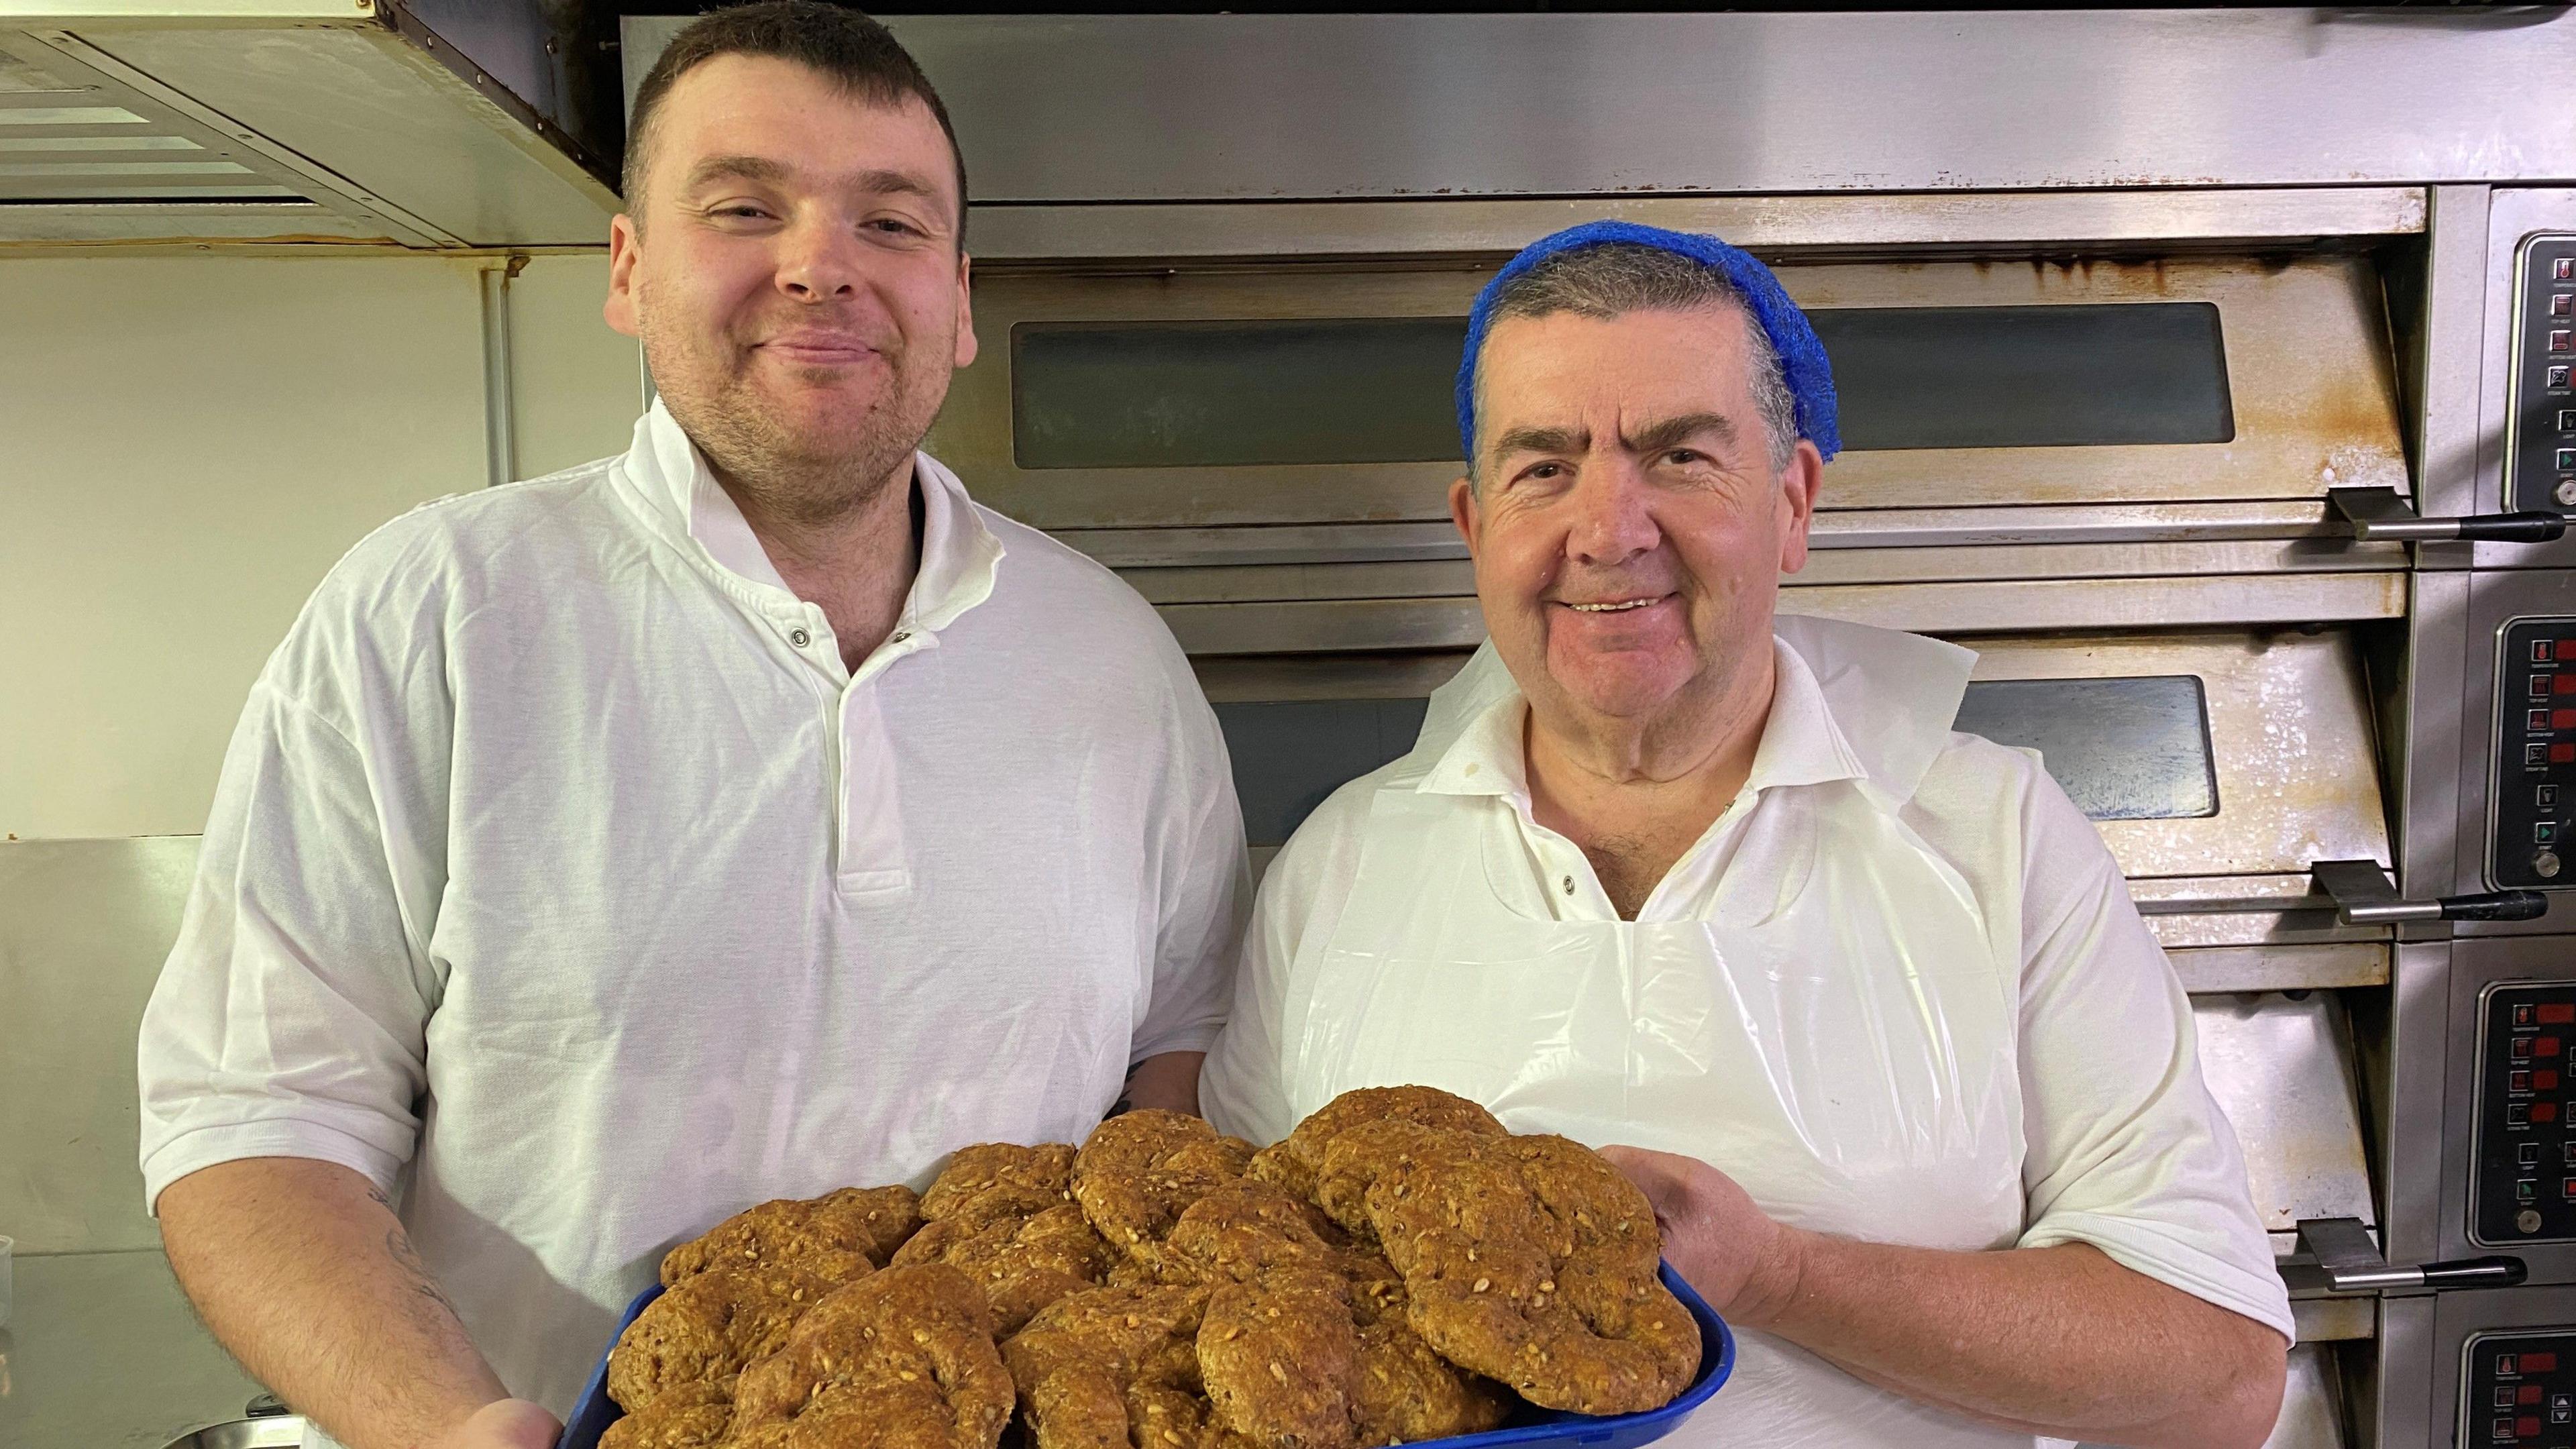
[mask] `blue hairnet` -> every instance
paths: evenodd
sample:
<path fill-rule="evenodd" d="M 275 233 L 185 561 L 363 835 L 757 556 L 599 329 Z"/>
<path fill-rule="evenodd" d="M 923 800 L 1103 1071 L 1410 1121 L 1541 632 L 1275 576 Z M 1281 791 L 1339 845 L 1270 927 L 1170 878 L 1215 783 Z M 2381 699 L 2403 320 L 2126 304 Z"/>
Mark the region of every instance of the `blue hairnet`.
<path fill-rule="evenodd" d="M 1517 254 L 1481 289 L 1470 313 L 1463 356 L 1456 381 L 1456 402 L 1462 447 L 1471 466 L 1474 458 L 1474 392 L 1478 360 L 1497 300 L 1508 285 L 1554 255 L 1590 246 L 1625 243 L 1648 246 L 1687 257 L 1721 272 L 1739 293 L 1780 359 L 1799 435 L 1813 443 L 1825 459 L 1833 459 L 1840 447 L 1835 389 L 1827 353 L 1805 316 L 1762 262 L 1717 238 L 1625 222 L 1604 220 L 1579 225 L 1540 239 Z"/>

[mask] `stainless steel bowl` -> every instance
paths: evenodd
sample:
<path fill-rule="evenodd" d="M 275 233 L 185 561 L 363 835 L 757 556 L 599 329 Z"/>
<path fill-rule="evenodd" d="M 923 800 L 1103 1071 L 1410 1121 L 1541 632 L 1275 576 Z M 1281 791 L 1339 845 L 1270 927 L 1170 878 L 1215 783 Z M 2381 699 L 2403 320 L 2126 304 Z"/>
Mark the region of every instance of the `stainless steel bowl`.
<path fill-rule="evenodd" d="M 233 1420 L 205 1427 L 170 1441 L 164 1449 L 294 1449 L 302 1444 L 306 1422 L 300 1415 L 283 1414 Z"/>

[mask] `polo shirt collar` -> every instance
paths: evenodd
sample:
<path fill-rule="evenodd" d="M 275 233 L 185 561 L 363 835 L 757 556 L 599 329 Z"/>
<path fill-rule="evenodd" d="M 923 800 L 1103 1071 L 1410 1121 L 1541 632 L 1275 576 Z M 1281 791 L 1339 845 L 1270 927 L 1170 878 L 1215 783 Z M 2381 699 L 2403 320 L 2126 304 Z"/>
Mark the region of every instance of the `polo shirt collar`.
<path fill-rule="evenodd" d="M 632 487 L 630 493 L 657 531 L 707 565 L 727 591 L 763 609 L 802 610 L 732 498 L 720 484 L 704 456 L 658 397 L 636 424 L 634 443 L 620 470 Z M 903 608 L 902 629 L 935 632 L 991 596 L 1005 549 L 973 504 L 957 476 L 926 453 L 915 452 L 913 475 L 924 503 L 924 520 L 919 567 Z"/>

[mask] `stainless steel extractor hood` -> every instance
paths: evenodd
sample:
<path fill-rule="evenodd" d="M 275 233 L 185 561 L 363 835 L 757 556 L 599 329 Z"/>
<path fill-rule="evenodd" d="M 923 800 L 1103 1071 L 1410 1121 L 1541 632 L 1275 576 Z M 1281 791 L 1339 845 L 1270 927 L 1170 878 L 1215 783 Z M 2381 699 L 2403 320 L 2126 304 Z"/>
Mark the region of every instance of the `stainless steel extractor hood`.
<path fill-rule="evenodd" d="M 187 240 L 378 241 L 421 249 L 598 244 L 618 203 L 612 184 L 621 124 L 613 73 L 586 6 L 567 0 L 0 0 L 0 244 Z M 586 77 L 596 69 L 612 77 L 604 97 L 589 94 Z"/>

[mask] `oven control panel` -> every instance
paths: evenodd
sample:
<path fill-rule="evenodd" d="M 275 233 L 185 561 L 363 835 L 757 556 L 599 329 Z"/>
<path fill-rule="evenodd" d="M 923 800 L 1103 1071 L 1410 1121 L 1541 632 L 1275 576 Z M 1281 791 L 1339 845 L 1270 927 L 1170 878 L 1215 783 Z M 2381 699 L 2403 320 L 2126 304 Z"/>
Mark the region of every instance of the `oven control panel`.
<path fill-rule="evenodd" d="M 2576 816 L 2576 617 L 2527 617 L 2508 622 L 2501 631 L 2488 876 L 2497 888 L 2562 889 L 2576 884 L 2569 833 Z"/>
<path fill-rule="evenodd" d="M 2466 1347 L 2464 1425 L 2460 1446 L 2528 1446 L 2532 1449 L 2568 1449 L 2576 1444 L 2576 1332 L 2518 1331 L 2473 1335 Z"/>
<path fill-rule="evenodd" d="M 2483 998 L 2471 1208 L 2475 1240 L 2488 1245 L 2576 1239 L 2576 1127 L 2568 1113 L 2576 1103 L 2576 1080 L 2567 1075 L 2576 1067 L 2576 982 L 2550 984 L 2512 983 L 2489 987 Z"/>
<path fill-rule="evenodd" d="M 2576 512 L 2576 372 L 2576 264 L 2576 234 L 2541 234 L 2524 242 L 2513 346 L 2513 392 L 2505 475 L 2505 506 L 2512 510 Z"/>

